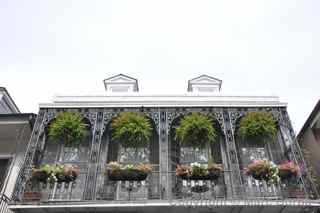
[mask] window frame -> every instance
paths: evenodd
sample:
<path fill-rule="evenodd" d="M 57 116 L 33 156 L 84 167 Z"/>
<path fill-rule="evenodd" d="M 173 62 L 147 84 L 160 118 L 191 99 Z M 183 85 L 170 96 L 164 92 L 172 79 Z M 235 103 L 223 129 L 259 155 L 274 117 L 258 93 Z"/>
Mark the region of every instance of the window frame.
<path fill-rule="evenodd" d="M 1 177 L 1 173 L 0 175 L 0 191 L 2 194 L 5 189 L 10 169 L 12 165 L 13 156 L 11 155 L 0 155 L 0 161 L 3 160 L 7 160 L 7 164 Z"/>

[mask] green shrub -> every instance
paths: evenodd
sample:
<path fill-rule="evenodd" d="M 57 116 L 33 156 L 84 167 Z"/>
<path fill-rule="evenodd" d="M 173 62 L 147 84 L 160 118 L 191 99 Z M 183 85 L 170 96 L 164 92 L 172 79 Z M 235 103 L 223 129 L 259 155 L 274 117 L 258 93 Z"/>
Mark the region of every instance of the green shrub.
<path fill-rule="evenodd" d="M 277 126 L 276 122 L 273 118 L 271 113 L 267 112 L 250 112 L 240 120 L 240 124 L 239 133 L 240 137 L 245 140 L 250 142 L 263 144 L 268 143 L 273 141 L 277 133 Z"/>
<path fill-rule="evenodd" d="M 80 143 L 83 138 L 88 134 L 87 125 L 84 123 L 83 118 L 79 113 L 71 112 L 65 112 L 58 114 L 56 118 L 50 126 L 49 129 L 49 140 L 56 143 L 63 142 L 68 146 L 76 145 Z"/>
<path fill-rule="evenodd" d="M 124 147 L 129 148 L 136 148 L 145 147 L 149 141 L 152 134 L 152 128 L 148 118 L 140 114 L 133 112 L 123 112 L 117 117 L 112 121 L 112 127 L 113 131 L 112 135 L 112 139 L 120 142 Z"/>
<path fill-rule="evenodd" d="M 188 115 L 182 118 L 179 125 L 176 129 L 175 134 L 176 132 L 176 139 L 182 144 L 186 146 L 189 146 L 197 148 L 203 148 L 210 142 L 211 142 L 215 141 L 217 134 L 212 121 L 208 116 L 203 113 L 195 112 L 193 112 Z"/>

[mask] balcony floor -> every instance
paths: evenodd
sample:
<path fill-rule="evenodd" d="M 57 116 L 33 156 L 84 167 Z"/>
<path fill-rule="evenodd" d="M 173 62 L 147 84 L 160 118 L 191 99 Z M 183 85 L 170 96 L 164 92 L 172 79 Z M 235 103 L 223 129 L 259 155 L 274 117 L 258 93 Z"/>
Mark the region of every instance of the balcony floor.
<path fill-rule="evenodd" d="M 174 200 L 170 202 L 166 201 L 155 201 L 157 200 L 149 201 L 125 201 L 101 202 L 55 202 L 36 204 L 28 203 L 30 204 L 11 204 L 10 209 L 18 213 L 59 213 L 66 212 L 75 213 L 112 212 L 148 213 L 156 213 L 160 212 L 173 213 L 186 213 L 186 211 L 194 213 L 204 213 L 208 212 L 221 213 L 285 213 L 312 212 L 315 210 L 320 208 L 320 201 L 314 200 L 296 200 L 284 200 L 280 201 L 270 200 L 214 200 L 190 201 L 183 202 L 180 200 Z"/>

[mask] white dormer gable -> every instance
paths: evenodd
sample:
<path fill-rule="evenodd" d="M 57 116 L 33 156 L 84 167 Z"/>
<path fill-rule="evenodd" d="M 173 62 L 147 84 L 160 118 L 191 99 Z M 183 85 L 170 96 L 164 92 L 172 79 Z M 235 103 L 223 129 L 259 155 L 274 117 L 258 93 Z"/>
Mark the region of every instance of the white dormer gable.
<path fill-rule="evenodd" d="M 106 91 L 115 92 L 137 92 L 138 90 L 138 83 L 137 79 L 121 74 L 118 74 L 118 75 L 105 79 L 104 82 L 105 87 Z"/>
<path fill-rule="evenodd" d="M 219 92 L 221 88 L 222 81 L 216 78 L 206 75 L 201 75 L 201 76 L 194 78 L 188 81 L 188 92 Z"/>

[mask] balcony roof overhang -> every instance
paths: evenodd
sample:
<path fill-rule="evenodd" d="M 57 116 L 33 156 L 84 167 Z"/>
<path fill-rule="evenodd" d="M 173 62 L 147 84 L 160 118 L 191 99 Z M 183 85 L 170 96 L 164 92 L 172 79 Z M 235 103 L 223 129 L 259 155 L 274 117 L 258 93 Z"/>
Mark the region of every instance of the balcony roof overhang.
<path fill-rule="evenodd" d="M 62 202 L 56 202 L 24 205 L 12 204 L 8 207 L 13 211 L 19 213 L 46 213 L 69 212 L 145 212 L 161 212 L 165 211 L 168 213 L 181 213 L 185 212 L 186 208 L 192 208 L 194 213 L 201 212 L 217 212 L 221 213 L 228 212 L 240 212 L 252 213 L 256 212 L 263 213 L 288 213 L 301 212 L 307 208 L 316 209 L 320 207 L 320 202 L 316 200 L 298 200 L 294 199 L 286 200 L 266 200 L 214 200 L 202 201 L 192 200 L 182 203 L 173 201 L 169 202 L 163 201 L 152 201 L 148 200 L 139 202 L 135 201 L 123 201 L 85 202 L 70 202 L 66 203 Z"/>
<path fill-rule="evenodd" d="M 39 104 L 40 108 L 80 108 L 95 107 L 99 108 L 108 107 L 181 107 L 286 107 L 287 103 L 280 101 L 278 96 L 267 95 L 265 96 L 250 95 L 252 96 L 222 95 L 219 94 L 215 95 L 203 93 L 194 93 L 162 95 L 160 94 L 155 95 L 143 94 L 138 93 L 138 94 L 131 93 L 129 94 L 113 94 L 105 95 L 107 94 L 97 95 L 56 95 L 52 103 L 43 103 Z"/>
<path fill-rule="evenodd" d="M 34 120 L 37 115 L 30 113 L 20 113 L 16 114 L 0 114 L 0 158 L 8 158 L 4 156 L 14 156 L 17 152 L 17 148 L 23 144 L 27 144 L 33 127 Z"/>

